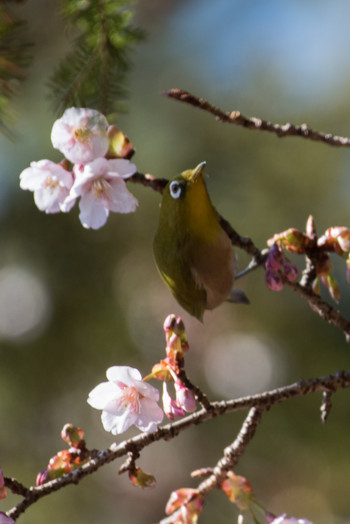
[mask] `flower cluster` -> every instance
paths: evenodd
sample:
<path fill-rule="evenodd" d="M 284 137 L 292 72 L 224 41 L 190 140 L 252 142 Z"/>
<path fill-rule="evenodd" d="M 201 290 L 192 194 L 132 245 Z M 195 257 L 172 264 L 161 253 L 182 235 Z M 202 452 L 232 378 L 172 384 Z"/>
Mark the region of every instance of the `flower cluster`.
<path fill-rule="evenodd" d="M 125 432 L 130 426 L 134 425 L 142 431 L 148 432 L 155 431 L 163 419 L 164 413 L 171 420 L 196 410 L 196 402 L 192 393 L 178 378 L 179 368 L 183 367 L 183 353 L 189 349 L 183 322 L 180 317 L 169 315 L 164 322 L 164 329 L 167 343 L 166 350 L 166 358 L 153 366 L 152 371 L 149 375 L 143 378 L 141 374 L 137 369 L 126 366 L 114 366 L 109 368 L 106 373 L 108 381 L 98 385 L 89 393 L 88 402 L 92 407 L 102 410 L 101 418 L 104 429 L 115 435 Z M 159 396 L 159 391 L 147 382 L 152 377 L 163 381 L 163 410 L 158 406 Z M 174 381 L 175 399 L 171 397 L 166 387 L 169 381 Z"/>
<path fill-rule="evenodd" d="M 34 200 L 39 210 L 49 213 L 69 212 L 79 198 L 80 220 L 85 228 L 99 229 L 105 224 L 110 212 L 127 213 L 135 211 L 138 203 L 135 197 L 128 191 L 125 181 L 136 172 L 136 166 L 128 159 L 134 154 L 129 140 L 114 126 L 109 126 L 105 117 L 96 110 L 72 107 L 66 110 L 61 118 L 55 121 L 51 134 L 52 145 L 66 157 L 58 164 L 46 159 L 34 162 L 20 174 L 20 188 L 34 192 Z"/>
<path fill-rule="evenodd" d="M 309 216 L 306 226 L 306 232 L 304 233 L 292 228 L 277 234 L 267 242 L 270 249 L 266 263 L 266 281 L 269 288 L 277 291 L 283 288 L 283 278 L 281 272 L 282 270 L 286 278 L 291 281 L 297 279 L 297 271 L 295 267 L 284 255 L 283 249 L 295 254 L 302 254 L 306 255 L 311 259 L 314 266 L 316 275 L 312 283 L 312 288 L 316 294 L 320 294 L 320 282 L 325 286 L 334 300 L 338 302 L 340 298 L 340 288 L 332 273 L 332 268 L 329 253 L 335 253 L 343 258 L 347 258 L 346 265 L 346 273 L 347 279 L 350 283 L 350 230 L 342 226 L 332 227 L 328 228 L 322 236 L 318 238 L 315 231 L 315 227 L 313 217 Z"/>
<path fill-rule="evenodd" d="M 48 466 L 37 475 L 36 484 L 38 486 L 43 484 L 49 481 L 62 476 L 73 471 L 85 463 L 92 456 L 86 447 L 83 430 L 74 426 L 71 424 L 67 424 L 62 428 L 61 437 L 71 448 L 60 451 L 50 459 Z"/>

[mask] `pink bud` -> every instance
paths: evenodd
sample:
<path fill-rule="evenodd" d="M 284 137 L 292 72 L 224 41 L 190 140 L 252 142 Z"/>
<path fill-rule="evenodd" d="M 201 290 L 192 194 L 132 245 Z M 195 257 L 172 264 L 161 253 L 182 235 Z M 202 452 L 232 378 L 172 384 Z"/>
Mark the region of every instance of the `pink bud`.
<path fill-rule="evenodd" d="M 174 323 L 176 322 L 176 316 L 173 314 L 169 314 L 166 318 L 163 324 L 163 328 L 166 333 L 171 330 L 173 330 Z"/>
<path fill-rule="evenodd" d="M 196 401 L 191 391 L 180 383 L 179 381 L 175 381 L 174 385 L 176 393 L 176 401 L 177 405 L 189 413 L 195 412 L 197 408 Z"/>
<path fill-rule="evenodd" d="M 46 467 L 45 469 L 38 473 L 37 477 L 36 478 L 36 486 L 39 486 L 44 484 L 48 481 L 51 480 L 51 476 L 49 471 Z"/>
<path fill-rule="evenodd" d="M 270 248 L 267 260 L 265 266 L 265 267 L 274 271 L 278 271 L 282 266 L 283 262 L 283 257 L 281 248 L 275 243 L 270 247 Z"/>
<path fill-rule="evenodd" d="M 284 283 L 283 285 L 283 280 L 280 274 L 272 270 L 267 269 L 266 272 L 265 277 L 266 283 L 269 288 L 270 289 L 274 291 L 278 291 L 282 290 Z"/>
<path fill-rule="evenodd" d="M 176 401 L 172 398 L 168 392 L 166 382 L 163 382 L 163 396 L 162 394 L 163 409 L 167 417 L 171 420 L 185 416 L 185 412 L 183 408 L 178 405 Z"/>
<path fill-rule="evenodd" d="M 61 432 L 61 438 L 71 446 L 74 447 L 79 447 L 83 442 L 84 444 L 83 436 L 84 438 L 84 431 L 80 428 L 76 427 L 72 424 L 66 423 Z"/>

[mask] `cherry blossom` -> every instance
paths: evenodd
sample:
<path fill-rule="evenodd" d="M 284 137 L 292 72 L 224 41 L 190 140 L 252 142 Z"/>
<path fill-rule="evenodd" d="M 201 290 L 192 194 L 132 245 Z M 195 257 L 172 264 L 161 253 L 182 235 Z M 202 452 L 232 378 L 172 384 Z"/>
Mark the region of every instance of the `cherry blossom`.
<path fill-rule="evenodd" d="M 105 430 L 110 432 L 115 435 L 123 433 L 133 424 L 142 431 L 150 432 L 156 430 L 158 424 L 162 422 L 163 418 L 163 412 L 157 403 L 159 399 L 159 394 L 158 390 L 149 384 L 143 381 L 140 373 L 137 369 L 126 366 L 113 366 L 108 369 L 106 373 L 109 382 L 104 382 L 95 387 L 89 394 L 88 402 L 92 407 L 102 410 L 101 420 Z"/>
<path fill-rule="evenodd" d="M 125 179 L 133 175 L 136 171 L 136 166 L 129 161 L 124 159 L 116 159 L 108 160 L 104 158 L 99 158 L 85 165 L 81 164 L 74 167 L 75 180 L 65 204 L 68 208 L 79 197 L 81 197 L 79 204 L 80 210 L 79 218 L 85 228 L 100 229 L 106 222 L 110 211 L 122 213 L 129 213 L 135 211 L 138 204 L 137 200 L 128 190 L 126 186 Z"/>
<path fill-rule="evenodd" d="M 63 205 L 73 184 L 73 177 L 72 173 L 63 168 L 62 165 L 55 163 L 49 160 L 44 159 L 37 162 L 31 162 L 30 167 L 24 169 L 20 175 L 20 187 L 25 190 L 29 190 L 34 192 L 34 200 L 39 210 L 49 213 L 57 213 L 61 211 L 69 211 L 74 204 L 74 199 L 68 204 Z"/>
<path fill-rule="evenodd" d="M 71 107 L 64 112 L 63 116 L 54 122 L 51 134 L 51 140 L 54 148 L 62 152 L 65 157 L 72 163 L 84 164 L 90 162 L 99 157 L 104 157 L 108 150 L 109 144 L 107 135 L 108 123 L 104 115 L 97 111 L 92 109 Z"/>

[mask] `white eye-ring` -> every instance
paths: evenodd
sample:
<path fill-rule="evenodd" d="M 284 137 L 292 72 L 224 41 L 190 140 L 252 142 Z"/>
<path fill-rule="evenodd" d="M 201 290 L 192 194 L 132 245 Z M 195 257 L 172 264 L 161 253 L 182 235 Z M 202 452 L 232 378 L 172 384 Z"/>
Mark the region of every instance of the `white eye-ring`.
<path fill-rule="evenodd" d="M 172 182 L 171 182 L 169 187 L 172 198 L 177 199 L 181 197 L 183 190 L 183 188 L 179 181 L 174 181 Z"/>

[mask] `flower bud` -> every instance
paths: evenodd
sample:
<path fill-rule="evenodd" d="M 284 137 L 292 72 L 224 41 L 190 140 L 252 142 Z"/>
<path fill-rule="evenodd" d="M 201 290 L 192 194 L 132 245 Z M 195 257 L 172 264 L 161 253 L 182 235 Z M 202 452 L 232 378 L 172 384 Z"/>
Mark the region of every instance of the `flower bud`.
<path fill-rule="evenodd" d="M 274 271 L 277 271 L 282 267 L 283 263 L 283 257 L 282 250 L 278 244 L 274 243 L 270 248 L 267 260 L 265 266 L 265 267 L 270 269 Z"/>
<path fill-rule="evenodd" d="M 180 406 L 178 404 L 170 395 L 167 389 L 167 387 L 166 382 L 163 382 L 163 393 L 162 397 L 163 407 L 164 412 L 169 419 L 172 420 L 175 418 L 179 418 L 185 416 L 185 412 L 183 408 Z"/>
<path fill-rule="evenodd" d="M 119 158 L 130 159 L 133 155 L 135 151 L 130 141 L 126 135 L 119 129 L 114 125 L 110 125 L 107 133 L 109 145 L 108 151 L 106 155 L 107 158 Z"/>
<path fill-rule="evenodd" d="M 224 492 L 231 502 L 237 505 L 238 508 L 242 511 L 248 509 L 250 503 L 252 499 L 252 487 L 245 477 L 235 475 L 233 471 L 229 471 L 225 480 L 221 483 L 220 487 Z"/>
<path fill-rule="evenodd" d="M 283 280 L 280 274 L 272 270 L 267 269 L 266 272 L 265 277 L 266 283 L 269 288 L 274 291 L 281 291 L 283 288 Z"/>
<path fill-rule="evenodd" d="M 196 401 L 192 393 L 189 389 L 182 385 L 180 381 L 175 381 L 174 385 L 176 393 L 176 401 L 177 405 L 188 413 L 194 412 L 197 408 Z"/>
<path fill-rule="evenodd" d="M 82 446 L 80 445 L 85 445 L 85 441 L 83 440 L 84 432 L 81 428 L 75 427 L 74 425 L 67 423 L 63 428 L 61 432 L 61 438 L 70 446 L 78 448 Z"/>
<path fill-rule="evenodd" d="M 138 467 L 133 470 L 129 472 L 129 478 L 131 482 L 135 487 L 148 488 L 152 488 L 156 486 L 156 480 L 154 476 L 150 474 L 145 473 L 140 467 Z"/>

